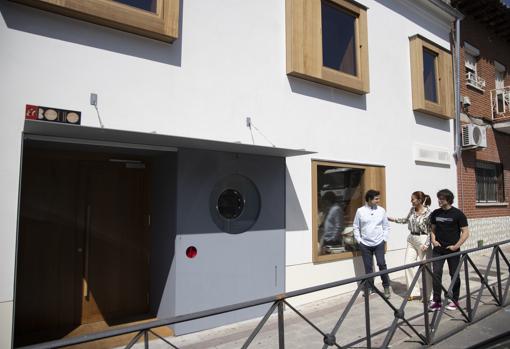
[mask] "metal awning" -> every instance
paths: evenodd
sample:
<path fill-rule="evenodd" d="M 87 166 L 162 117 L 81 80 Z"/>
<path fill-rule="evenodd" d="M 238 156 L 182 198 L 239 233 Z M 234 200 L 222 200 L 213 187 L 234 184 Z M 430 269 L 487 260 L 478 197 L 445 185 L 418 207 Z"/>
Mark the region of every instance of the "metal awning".
<path fill-rule="evenodd" d="M 505 121 L 507 122 L 498 122 L 493 124 L 493 128 L 498 131 L 501 132 L 508 134 L 510 134 L 510 121 Z"/>
<path fill-rule="evenodd" d="M 175 136 L 140 132 L 75 125 L 32 120 L 25 120 L 24 129 L 24 135 L 25 139 L 29 139 L 45 141 L 53 141 L 65 143 L 100 145 L 111 147 L 120 147 L 138 149 L 145 149 L 165 151 L 177 151 L 179 148 L 200 149 L 227 152 L 262 155 L 280 157 L 287 157 L 311 154 L 316 153 L 302 149 L 290 149 L 211 140 Z"/>

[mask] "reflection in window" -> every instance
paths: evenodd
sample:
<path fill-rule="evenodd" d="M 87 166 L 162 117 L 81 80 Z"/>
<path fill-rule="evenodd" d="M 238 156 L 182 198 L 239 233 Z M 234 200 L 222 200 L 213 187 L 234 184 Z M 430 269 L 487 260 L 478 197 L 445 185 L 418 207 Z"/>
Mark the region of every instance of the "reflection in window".
<path fill-rule="evenodd" d="M 475 171 L 476 176 L 477 202 L 505 202 L 503 172 L 501 164 L 477 161 Z"/>
<path fill-rule="evenodd" d="M 426 100 L 437 103 L 437 95 L 436 72 L 436 63 L 437 55 L 434 53 L 424 48 L 423 53 L 423 66 L 425 98 Z"/>
<path fill-rule="evenodd" d="M 156 13 L 157 7 L 157 0 L 112 0 L 115 2 L 121 3 L 127 5 L 143 10 L 151 12 Z"/>
<path fill-rule="evenodd" d="M 350 74 L 356 76 L 357 74 L 356 66 L 355 33 L 356 16 L 350 14 L 334 4 L 327 1 L 322 1 L 322 32 L 323 66 Z"/>
<path fill-rule="evenodd" d="M 317 214 L 319 255 L 339 253 L 350 251 L 354 251 L 358 249 L 353 236 L 353 230 L 352 225 L 357 208 L 363 205 L 361 184 L 364 170 L 359 168 L 324 166 L 319 165 L 317 168 Z"/>

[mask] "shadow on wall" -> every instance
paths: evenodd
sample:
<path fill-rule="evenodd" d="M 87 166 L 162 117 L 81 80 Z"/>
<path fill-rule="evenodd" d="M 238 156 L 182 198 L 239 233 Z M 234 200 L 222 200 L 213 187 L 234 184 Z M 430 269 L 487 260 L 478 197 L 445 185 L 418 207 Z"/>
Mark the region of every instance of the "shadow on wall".
<path fill-rule="evenodd" d="M 16 30 L 55 39 L 96 48 L 176 66 L 181 66 L 182 44 L 182 0 L 180 6 L 179 25 L 180 29 L 179 38 L 172 44 L 159 41 L 129 33 L 56 14 L 8 1 L 0 1 L 0 13 L 9 29 Z"/>
<path fill-rule="evenodd" d="M 286 210 L 285 214 L 286 218 L 286 231 L 299 231 L 308 230 L 308 227 L 294 186 L 288 169 L 286 166 Z"/>
<path fill-rule="evenodd" d="M 420 112 L 414 111 L 414 113 L 416 124 L 432 128 L 446 132 L 451 133 L 450 120 L 444 119 L 437 117 L 425 114 Z"/>
<path fill-rule="evenodd" d="M 414 11 L 413 9 L 405 5 L 403 1 L 397 0 L 376 0 L 377 2 L 400 15 L 406 18 L 422 28 L 427 28 L 428 31 L 439 37 L 443 37 L 450 32 L 449 31 L 448 27 L 442 28 L 436 24 L 441 20 L 431 19 L 434 18 L 432 15 L 428 16 L 431 20 L 423 17 L 423 12 Z"/>
<path fill-rule="evenodd" d="M 359 95 L 335 88 L 299 78 L 288 76 L 289 82 L 292 92 L 327 101 L 348 106 L 359 109 L 365 110 L 367 109 L 366 102 L 366 95 Z"/>

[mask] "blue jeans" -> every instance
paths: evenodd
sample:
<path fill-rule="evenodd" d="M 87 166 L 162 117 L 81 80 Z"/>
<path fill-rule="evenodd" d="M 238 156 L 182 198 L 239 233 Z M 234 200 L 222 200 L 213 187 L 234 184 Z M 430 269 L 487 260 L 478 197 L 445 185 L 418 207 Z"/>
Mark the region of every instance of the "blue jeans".
<path fill-rule="evenodd" d="M 385 243 L 384 241 L 378 245 L 374 246 L 367 246 L 361 243 L 359 243 L 360 250 L 361 252 L 365 270 L 365 273 L 368 274 L 373 273 L 373 257 L 375 253 L 375 255 L 377 264 L 380 272 L 387 269 L 385 258 Z M 382 274 L 381 278 L 384 289 L 385 288 L 390 286 L 390 282 L 388 274 Z M 373 285 L 373 279 L 370 279 L 370 285 Z"/>

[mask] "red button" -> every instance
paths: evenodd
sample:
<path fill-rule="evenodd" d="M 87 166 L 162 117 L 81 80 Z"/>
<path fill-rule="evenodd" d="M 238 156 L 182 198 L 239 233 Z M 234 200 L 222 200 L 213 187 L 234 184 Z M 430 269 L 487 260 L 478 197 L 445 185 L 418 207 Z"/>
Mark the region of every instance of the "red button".
<path fill-rule="evenodd" d="M 197 256 L 197 250 L 195 246 L 191 246 L 186 249 L 186 256 L 191 259 Z"/>

